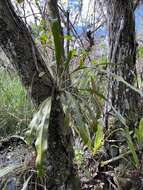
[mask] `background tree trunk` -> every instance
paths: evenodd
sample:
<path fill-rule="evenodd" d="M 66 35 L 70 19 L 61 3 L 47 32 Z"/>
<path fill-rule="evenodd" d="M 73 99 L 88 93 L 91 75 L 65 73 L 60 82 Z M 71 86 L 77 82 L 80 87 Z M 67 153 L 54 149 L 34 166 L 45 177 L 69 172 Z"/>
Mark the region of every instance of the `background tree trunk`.
<path fill-rule="evenodd" d="M 73 166 L 73 160 L 74 156 L 71 139 L 72 137 L 71 129 L 69 127 L 65 128 L 64 117 L 64 113 L 61 104 L 59 97 L 58 99 L 59 93 L 57 87 L 54 80 L 51 75 L 49 70 L 42 58 L 39 52 L 34 43 L 30 33 L 23 22 L 16 14 L 10 0 L 4 0 L 0 2 L 0 45 L 18 73 L 21 80 L 23 84 L 30 94 L 31 98 L 37 106 L 45 99 L 53 94 L 52 109 L 51 119 L 47 136 L 48 136 L 48 143 L 49 147 L 47 153 L 47 175 L 49 179 L 48 184 L 48 189 L 52 190 L 56 189 L 75 190 L 80 188 L 75 184 L 78 184 L 78 179 L 76 182 L 75 174 Z"/>
<path fill-rule="evenodd" d="M 123 79 L 133 86 L 136 78 L 136 69 L 135 65 L 136 63 L 136 51 L 135 28 L 134 5 L 132 0 L 123 1 L 125 0 L 108 0 L 107 3 L 108 25 L 109 27 L 109 46 L 110 50 L 109 57 L 109 72 L 113 73 L 124 78 Z M 112 104 L 115 108 L 118 111 L 124 116 L 125 116 L 128 122 L 129 126 L 133 126 L 139 117 L 138 104 L 139 97 L 137 93 L 123 83 L 116 80 L 110 74 L 109 81 L 109 89 L 108 99 Z"/>

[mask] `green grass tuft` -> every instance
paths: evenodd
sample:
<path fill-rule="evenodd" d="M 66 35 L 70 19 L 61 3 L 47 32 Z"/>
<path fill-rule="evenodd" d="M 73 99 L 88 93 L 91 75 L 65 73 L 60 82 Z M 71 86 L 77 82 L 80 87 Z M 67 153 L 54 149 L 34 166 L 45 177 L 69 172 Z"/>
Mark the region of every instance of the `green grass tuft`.
<path fill-rule="evenodd" d="M 8 135 L 16 134 L 20 134 L 28 125 L 32 115 L 33 109 L 32 103 L 30 101 L 27 96 L 26 91 L 22 85 L 21 82 L 16 74 L 12 74 L 10 75 L 7 71 L 1 70 L 0 73 L 0 136 L 4 137 Z"/>

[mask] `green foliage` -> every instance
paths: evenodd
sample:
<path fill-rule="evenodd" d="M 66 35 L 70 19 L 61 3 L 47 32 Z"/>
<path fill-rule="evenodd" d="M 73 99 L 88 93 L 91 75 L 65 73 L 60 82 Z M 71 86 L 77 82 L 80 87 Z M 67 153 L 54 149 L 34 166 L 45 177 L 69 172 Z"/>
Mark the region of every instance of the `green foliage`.
<path fill-rule="evenodd" d="M 62 63 L 61 64 L 62 50 L 63 52 L 62 47 L 62 39 L 60 29 L 60 25 L 58 19 L 51 19 L 51 28 L 53 36 L 55 48 L 55 52 L 57 65 L 61 65 Z"/>
<path fill-rule="evenodd" d="M 133 157 L 133 161 L 136 168 L 137 167 L 138 169 L 139 165 L 139 159 L 136 152 L 135 147 L 135 146 L 131 137 L 128 127 L 127 128 L 126 126 L 124 130 L 128 145 L 129 148 L 131 152 Z"/>
<path fill-rule="evenodd" d="M 67 54 L 67 58 L 64 65 L 64 69 L 66 70 L 68 66 L 69 66 L 71 61 L 74 57 L 75 55 L 76 57 L 77 53 L 75 49 L 71 49 L 73 50 L 70 50 L 68 56 Z"/>
<path fill-rule="evenodd" d="M 48 45 L 54 45 L 52 43 L 51 36 L 52 36 L 51 32 L 48 32 L 44 30 L 43 30 L 41 31 L 40 32 L 38 38 L 39 40 L 40 38 L 41 43 L 43 46 L 47 44 L 48 42 Z"/>
<path fill-rule="evenodd" d="M 112 73 L 111 74 L 114 78 L 116 80 L 123 83 L 124 84 L 131 89 L 139 94 L 140 94 L 141 97 L 143 97 L 143 95 L 142 91 L 138 89 L 123 79 L 123 77 L 116 75 Z"/>
<path fill-rule="evenodd" d="M 70 41 L 73 39 L 73 36 L 69 35 L 64 35 L 64 39 Z"/>
<path fill-rule="evenodd" d="M 40 40 L 42 44 L 46 44 L 48 37 L 48 36 L 45 31 L 41 31 L 40 36 Z"/>
<path fill-rule="evenodd" d="M 65 62 L 65 69 L 68 67 L 73 56 L 73 52 L 71 51 L 70 50 L 66 61 Z"/>
<path fill-rule="evenodd" d="M 64 126 L 65 128 L 71 126 L 76 132 L 82 140 L 84 144 L 91 152 L 94 157 L 99 152 L 104 145 L 105 141 L 105 136 L 103 120 L 103 107 L 106 100 L 105 96 L 106 90 L 105 90 L 107 82 L 101 76 L 106 77 L 110 75 L 112 79 L 122 83 L 142 96 L 143 96 L 143 93 L 132 85 L 126 82 L 122 77 L 109 72 L 108 70 L 102 70 L 108 65 L 107 57 L 105 56 L 92 60 L 87 63 L 86 60 L 89 56 L 89 52 L 82 49 L 79 55 L 76 50 L 72 49 L 67 56 L 67 60 L 61 59 L 64 57 L 63 48 L 63 40 L 71 41 L 74 38 L 70 35 L 61 36 L 61 31 L 59 19 L 50 18 L 52 32 L 48 32 L 47 27 L 47 21 L 42 19 L 38 25 L 32 25 L 33 33 L 34 37 L 41 42 L 42 46 L 46 47 L 47 44 L 53 47 L 53 41 L 55 49 L 54 51 L 57 67 L 57 72 L 59 75 L 55 75 L 53 78 L 58 79 L 53 82 L 59 81 L 57 85 L 59 90 L 62 95 L 61 99 L 65 113 L 65 117 Z M 31 105 L 27 100 L 26 93 L 16 75 L 11 78 L 6 72 L 0 76 L 0 87 L 1 89 L 0 94 L 1 98 L 0 107 L 0 129 L 5 130 L 5 134 L 16 132 L 18 130 L 24 129 L 31 117 L 33 109 Z M 27 132 L 27 136 L 30 143 L 35 139 L 36 153 L 37 153 L 36 164 L 39 176 L 43 175 L 45 157 L 48 146 L 48 131 L 51 111 L 52 97 L 50 97 L 42 103 L 38 111 L 34 116 L 30 124 Z M 134 140 L 131 135 L 125 118 L 109 103 L 111 109 L 109 115 L 111 114 L 116 119 L 124 126 L 124 129 L 115 129 L 114 132 L 110 130 L 110 138 L 112 133 L 122 130 L 123 132 L 123 136 L 125 136 L 128 147 L 126 147 L 127 153 L 112 158 L 102 163 L 103 166 L 122 158 L 131 153 L 135 167 L 139 169 L 139 158 L 136 152 L 136 145 L 141 144 L 143 143 L 143 118 L 140 122 L 139 127 L 135 129 L 135 136 L 138 144 Z M 77 67 L 71 72 L 72 88 L 65 90 L 62 84 L 66 82 L 59 80 L 60 76 L 66 74 L 64 72 L 70 64 L 75 55 L 78 57 L 76 64 Z M 78 165 L 82 165 L 84 158 L 84 151 L 79 149 L 75 149 L 75 158 Z M 15 169 L 15 165 L 8 168 L 3 168 L 0 172 L 0 176 L 4 176 L 8 173 Z M 26 189 L 30 180 L 31 176 L 24 182 L 23 189 Z M 143 47 L 139 47 L 139 57 L 143 57 Z M 17 0 L 18 3 L 21 3 L 25 0 Z M 112 145 L 120 149 L 117 144 Z M 40 77 L 43 75 L 43 71 L 38 76 Z M 92 65 L 92 67 L 87 66 L 86 64 Z M 39 0 L 35 0 L 37 4 Z"/>
<path fill-rule="evenodd" d="M 22 86 L 20 81 L 17 75 L 11 73 L 11 75 L 9 75 L 9 73 L 5 71 L 1 70 L 0 73 L 0 121 L 0 134 L 3 136 L 11 135 L 13 134 L 22 132 L 22 130 L 26 128 L 32 116 L 33 108 L 33 107 L 30 101 L 27 96 L 27 93 L 23 86 Z"/>
<path fill-rule="evenodd" d="M 85 64 L 85 60 L 89 54 L 89 52 L 85 50 L 82 50 L 80 53 L 78 64 L 81 66 L 84 66 Z"/>
<path fill-rule="evenodd" d="M 139 47 L 138 50 L 138 54 L 140 58 L 143 58 L 143 47 Z"/>
<path fill-rule="evenodd" d="M 81 166 L 83 164 L 84 160 L 84 151 L 78 148 L 75 148 L 75 161 L 78 166 Z"/>
<path fill-rule="evenodd" d="M 63 102 L 63 106 L 67 108 L 63 109 L 66 110 L 66 114 L 68 114 L 73 113 L 70 115 L 71 121 L 69 122 L 73 125 L 72 126 L 79 135 L 81 138 L 83 142 L 93 154 L 96 154 L 101 149 L 104 144 L 104 135 L 102 122 L 97 120 L 93 113 L 88 105 L 85 105 L 85 102 L 81 102 L 80 104 L 80 100 L 77 98 L 76 98 L 70 94 L 67 93 L 66 99 L 68 102 L 68 108 L 67 105 Z M 88 111 L 85 111 L 86 110 Z M 96 129 L 93 129 L 94 128 Z"/>
<path fill-rule="evenodd" d="M 38 25 L 37 25 L 33 23 L 31 24 L 32 32 L 35 38 L 35 40 L 40 40 L 41 42 L 42 43 L 46 43 L 48 39 L 48 41 L 49 43 L 52 36 L 52 34 L 47 28 L 47 21 L 43 19 L 41 19 L 41 20 Z"/>
<path fill-rule="evenodd" d="M 80 106 L 78 101 L 72 96 L 69 94 L 67 94 L 67 99 L 69 107 L 67 111 L 69 112 L 67 113 L 72 113 L 72 122 L 73 126 L 77 132 L 78 132 L 82 139 L 85 144 L 90 148 L 91 144 L 91 139 L 90 135 L 89 130 L 83 119 L 82 114 L 80 110 Z M 66 107 L 66 104 L 65 105 Z"/>
<path fill-rule="evenodd" d="M 103 65 L 107 65 L 108 63 L 108 61 L 107 56 L 102 56 L 102 57 L 95 60 L 93 60 L 90 62 L 94 65 L 98 64 Z"/>
<path fill-rule="evenodd" d="M 143 119 L 141 119 L 139 125 L 139 127 L 135 129 L 135 137 L 137 138 L 137 142 L 140 144 L 142 144 L 143 142 Z"/>
<path fill-rule="evenodd" d="M 101 122 L 98 122 L 97 126 L 97 130 L 95 134 L 96 136 L 95 137 L 93 149 L 93 153 L 94 155 L 101 149 L 104 144 L 104 137 L 103 126 Z"/>
<path fill-rule="evenodd" d="M 36 160 L 36 166 L 38 171 L 38 175 L 40 176 L 43 175 L 43 169 L 45 158 L 45 156 L 48 146 L 47 136 L 49 123 L 51 108 L 51 104 L 52 98 L 50 97 L 44 101 L 41 105 L 39 110 L 34 116 L 29 126 L 29 129 L 26 134 L 27 134 L 28 139 L 31 144 L 32 144 L 33 139 L 36 139 L 36 141 L 35 143 L 37 155 Z"/>

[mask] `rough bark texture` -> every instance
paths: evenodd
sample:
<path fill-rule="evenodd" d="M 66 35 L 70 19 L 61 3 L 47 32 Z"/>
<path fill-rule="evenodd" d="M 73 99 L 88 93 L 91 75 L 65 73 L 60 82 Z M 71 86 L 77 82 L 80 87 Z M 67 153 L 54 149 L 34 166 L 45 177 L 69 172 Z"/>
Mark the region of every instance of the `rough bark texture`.
<path fill-rule="evenodd" d="M 73 163 L 73 150 L 71 140 L 72 135 L 71 130 L 68 126 L 65 130 L 64 115 L 61 104 L 56 88 L 55 82 L 50 73 L 40 54 L 33 41 L 31 35 L 22 20 L 15 14 L 14 9 L 10 1 L 11 0 L 0 0 L 0 45 L 8 57 L 18 73 L 21 79 L 23 84 L 30 93 L 31 97 L 37 106 L 45 99 L 53 94 L 52 111 L 50 124 L 49 128 L 48 139 L 49 148 L 47 154 L 47 165 L 48 163 L 47 171 L 48 169 L 47 176 L 49 177 L 48 186 L 50 190 L 58 190 L 62 189 L 69 190 L 75 190 L 80 188 L 75 186 L 76 182 L 74 174 Z M 53 89 L 55 89 L 56 93 L 53 93 Z"/>
<path fill-rule="evenodd" d="M 110 62 L 109 69 L 110 72 L 123 77 L 123 79 L 133 86 L 136 78 L 136 71 L 135 67 L 136 59 L 136 51 L 135 28 L 135 23 L 134 12 L 133 1 L 129 0 L 126 1 L 122 0 L 108 0 L 107 3 L 108 24 L 109 28 L 109 49 L 110 47 L 109 62 Z M 138 111 L 138 96 L 136 92 L 131 89 L 121 82 L 119 82 L 110 76 L 109 93 L 109 97 L 108 97 L 112 104 L 122 115 L 126 117 L 129 124 L 133 126 L 137 120 L 139 112 Z"/>
<path fill-rule="evenodd" d="M 62 189 L 69 190 L 79 190 L 79 181 L 77 177 L 76 179 L 76 172 L 73 168 L 73 160 L 74 156 L 72 146 L 72 132 L 69 128 L 69 127 L 65 125 L 64 120 L 64 116 L 62 106 L 60 101 L 61 100 L 57 98 L 59 95 L 59 93 L 55 92 L 55 95 L 52 104 L 52 118 L 55 118 L 50 121 L 49 131 L 48 138 L 49 143 L 48 154 L 48 173 L 50 174 L 49 179 L 48 188 L 51 190 L 57 190 L 55 189 L 64 190 Z"/>
<path fill-rule="evenodd" d="M 28 30 L 25 26 L 23 22 L 19 19 L 15 13 L 11 3 L 9 0 L 5 0 L 0 2 L 0 45 L 6 54 L 17 71 L 22 81 L 22 82 L 26 88 L 30 93 L 32 98 L 37 105 L 38 105 L 46 98 L 51 95 L 51 90 L 53 85 L 53 81 L 51 76 L 49 72 L 46 67 L 46 65 L 42 59 L 36 47 Z M 43 73 L 41 72 L 45 73 L 44 75 L 40 77 L 40 73 Z"/>

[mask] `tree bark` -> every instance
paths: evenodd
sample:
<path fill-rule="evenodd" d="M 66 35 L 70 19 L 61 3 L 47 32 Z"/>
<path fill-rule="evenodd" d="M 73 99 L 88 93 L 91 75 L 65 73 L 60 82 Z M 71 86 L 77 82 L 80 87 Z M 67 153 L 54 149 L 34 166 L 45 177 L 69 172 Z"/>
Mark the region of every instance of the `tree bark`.
<path fill-rule="evenodd" d="M 51 95 L 52 87 L 54 82 L 51 75 L 46 66 L 46 65 L 43 60 L 34 43 L 30 33 L 29 32 L 22 20 L 15 14 L 14 9 L 10 1 L 9 0 L 5 0 L 0 2 L 0 45 L 18 73 L 20 77 L 23 84 L 29 92 L 35 104 L 38 105 L 45 99 L 49 96 Z M 43 76 L 41 76 L 41 73 L 43 73 Z"/>
<path fill-rule="evenodd" d="M 53 190 L 64 190 L 62 189 L 69 190 L 79 190 L 80 188 L 79 180 L 76 176 L 76 170 L 74 170 L 73 165 L 73 161 L 74 155 L 72 145 L 72 132 L 68 125 L 67 127 L 65 124 L 63 109 L 60 101 L 61 100 L 56 97 L 59 97 L 59 93 L 55 91 L 54 100 L 53 98 L 52 107 L 52 113 L 51 118 L 53 118 L 50 123 L 49 127 L 48 140 L 49 144 L 48 151 L 48 167 L 49 171 L 46 171 L 50 174 L 49 178 L 48 189 Z"/>
<path fill-rule="evenodd" d="M 136 62 L 136 49 L 135 28 L 134 7 L 133 0 L 126 0 L 128 1 L 120 0 L 108 0 L 107 3 L 108 25 L 109 27 L 109 46 L 110 50 L 109 57 L 109 72 L 117 75 L 123 77 L 123 79 L 129 83 L 133 86 L 136 78 L 136 70 L 135 66 Z M 139 114 L 138 107 L 138 101 L 139 97 L 137 93 L 123 83 L 116 80 L 110 74 L 109 79 L 109 90 L 108 99 L 115 108 L 118 111 L 127 119 L 129 126 L 133 126 L 138 119 Z"/>
<path fill-rule="evenodd" d="M 79 189 L 78 180 L 76 181 L 74 169 L 73 164 L 73 160 L 74 156 L 71 139 L 72 137 L 71 129 L 69 127 L 65 128 L 64 118 L 64 114 L 59 96 L 58 88 L 56 85 L 55 81 L 50 73 L 50 71 L 43 60 L 32 38 L 30 33 L 23 22 L 16 14 L 10 0 L 2 0 L 0 3 L 0 45 L 5 53 L 9 58 L 14 67 L 18 73 L 21 80 L 23 84 L 30 94 L 32 99 L 37 107 L 45 99 L 53 94 L 51 117 L 50 123 L 47 136 L 48 142 L 49 147 L 47 153 L 47 175 L 49 180 L 47 185 L 50 190 L 58 189 L 73 190 Z"/>

